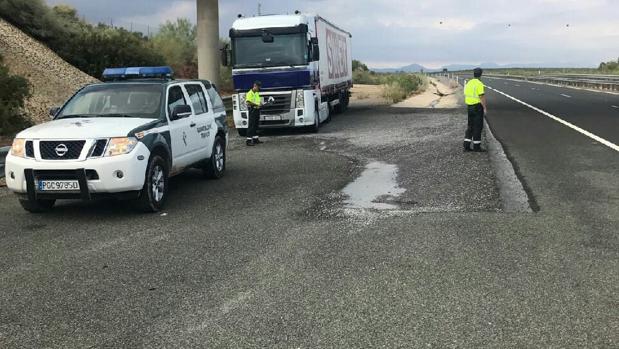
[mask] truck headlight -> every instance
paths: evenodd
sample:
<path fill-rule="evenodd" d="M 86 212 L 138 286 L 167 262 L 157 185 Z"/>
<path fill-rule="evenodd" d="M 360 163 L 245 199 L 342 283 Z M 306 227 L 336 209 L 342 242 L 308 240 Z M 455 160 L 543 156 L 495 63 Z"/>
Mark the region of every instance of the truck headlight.
<path fill-rule="evenodd" d="M 304 90 L 297 90 L 296 93 L 296 108 L 304 108 Z"/>
<path fill-rule="evenodd" d="M 239 93 L 239 109 L 242 111 L 247 111 L 246 96 L 246 94 L 244 93 Z"/>
<path fill-rule="evenodd" d="M 12 156 L 18 157 L 25 158 L 25 139 L 21 139 L 17 138 L 13 140 L 12 146 L 10 152 Z"/>
<path fill-rule="evenodd" d="M 134 149 L 138 143 L 137 139 L 133 137 L 121 137 L 119 138 L 111 138 L 108 144 L 107 148 L 105 152 L 105 156 L 114 156 L 126 154 L 130 153 Z"/>

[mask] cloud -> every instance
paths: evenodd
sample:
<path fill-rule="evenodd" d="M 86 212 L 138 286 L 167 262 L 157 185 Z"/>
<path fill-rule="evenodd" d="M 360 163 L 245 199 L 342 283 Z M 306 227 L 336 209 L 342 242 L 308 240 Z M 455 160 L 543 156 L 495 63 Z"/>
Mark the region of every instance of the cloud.
<path fill-rule="evenodd" d="M 296 10 L 319 14 L 353 33 L 353 55 L 373 66 L 395 66 L 414 62 L 433 66 L 451 63 L 467 63 L 476 64 L 482 62 L 559 64 L 581 66 L 596 66 L 600 61 L 618 57 L 619 27 L 619 7 L 616 0 L 482 0 L 470 1 L 448 0 L 304 0 L 292 0 L 286 1 L 262 0 L 262 13 L 292 13 Z M 155 26 L 178 17 L 188 17 L 195 22 L 195 0 L 109 0 L 105 1 L 79 0 L 48 0 L 49 3 L 63 2 L 75 6 L 87 19 L 112 18 L 116 21 Z M 220 1 L 220 33 L 224 37 L 238 13 L 251 16 L 257 14 L 257 1 L 237 0 Z"/>

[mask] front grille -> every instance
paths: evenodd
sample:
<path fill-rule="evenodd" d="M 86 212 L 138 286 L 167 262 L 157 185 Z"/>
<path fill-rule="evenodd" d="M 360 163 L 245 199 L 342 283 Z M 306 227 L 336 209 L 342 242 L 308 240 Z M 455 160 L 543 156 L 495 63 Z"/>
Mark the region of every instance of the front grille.
<path fill-rule="evenodd" d="M 292 94 L 288 94 L 278 95 L 265 95 L 264 98 L 266 102 L 271 96 L 275 99 L 274 103 L 263 106 L 261 110 L 261 113 L 266 115 L 271 114 L 282 114 L 290 112 L 292 99 Z"/>
<path fill-rule="evenodd" d="M 107 143 L 107 139 L 101 139 L 97 140 L 90 156 L 93 157 L 99 157 L 103 156 Z"/>
<path fill-rule="evenodd" d="M 33 141 L 26 141 L 25 147 L 26 157 L 31 158 L 35 158 L 34 151 Z"/>
<path fill-rule="evenodd" d="M 45 160 L 73 160 L 78 159 L 80 155 L 85 144 L 84 139 L 79 141 L 40 141 L 40 148 L 41 158 Z"/>

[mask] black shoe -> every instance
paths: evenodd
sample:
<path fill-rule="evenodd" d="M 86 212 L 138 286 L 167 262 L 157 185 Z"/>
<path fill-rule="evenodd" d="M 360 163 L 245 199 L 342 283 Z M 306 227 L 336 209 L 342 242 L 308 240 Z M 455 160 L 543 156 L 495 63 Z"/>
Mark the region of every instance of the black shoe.
<path fill-rule="evenodd" d="M 254 139 L 253 142 L 255 144 L 262 144 L 265 142 L 263 142 L 259 139 Z"/>
<path fill-rule="evenodd" d="M 466 141 L 463 144 L 463 150 L 464 152 L 468 152 L 471 151 L 471 143 Z"/>
<path fill-rule="evenodd" d="M 248 146 L 254 146 L 256 145 L 254 141 L 248 140 L 246 142 L 247 147 Z"/>

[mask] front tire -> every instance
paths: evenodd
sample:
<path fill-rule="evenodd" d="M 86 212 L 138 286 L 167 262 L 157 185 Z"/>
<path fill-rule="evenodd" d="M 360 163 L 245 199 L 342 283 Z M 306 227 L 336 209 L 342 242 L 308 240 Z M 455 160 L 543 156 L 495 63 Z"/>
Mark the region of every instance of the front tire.
<path fill-rule="evenodd" d="M 221 136 L 217 136 L 214 141 L 212 153 L 210 159 L 208 159 L 206 164 L 204 168 L 204 174 L 206 178 L 213 179 L 219 179 L 223 177 L 225 171 L 226 165 L 226 156 L 225 141 Z"/>
<path fill-rule="evenodd" d="M 41 213 L 46 212 L 51 210 L 55 204 L 56 200 L 36 199 L 38 200 L 20 199 L 19 201 L 23 209 L 31 213 Z"/>
<path fill-rule="evenodd" d="M 140 194 L 140 196 L 135 203 L 136 208 L 144 212 L 157 212 L 162 209 L 167 198 L 169 179 L 169 171 L 167 161 L 159 155 L 153 155 L 150 159 L 147 167 L 144 186 Z"/>

